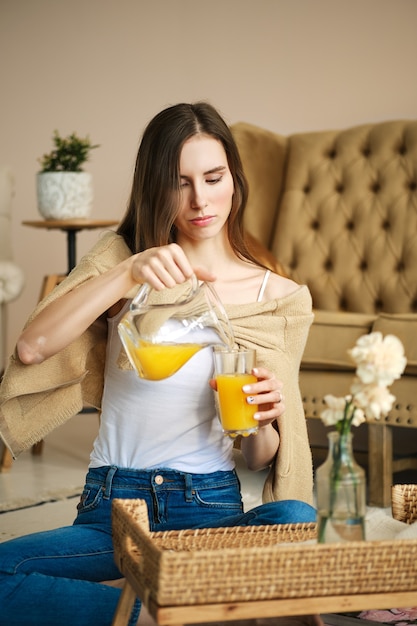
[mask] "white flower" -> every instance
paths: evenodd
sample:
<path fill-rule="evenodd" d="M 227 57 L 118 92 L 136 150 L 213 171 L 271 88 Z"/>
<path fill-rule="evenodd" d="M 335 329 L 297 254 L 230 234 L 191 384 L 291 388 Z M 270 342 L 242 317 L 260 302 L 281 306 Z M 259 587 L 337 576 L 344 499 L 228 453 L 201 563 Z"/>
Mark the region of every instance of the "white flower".
<path fill-rule="evenodd" d="M 380 332 L 374 332 L 363 336 L 358 339 L 354 348 L 348 351 L 353 360 L 357 364 L 356 374 L 351 387 L 351 394 L 341 399 L 331 395 L 325 395 L 324 400 L 327 407 L 321 414 L 322 421 L 327 426 L 335 426 L 340 433 L 349 432 L 351 426 L 358 426 L 367 419 L 379 419 L 391 411 L 395 398 L 388 390 L 388 386 L 401 377 L 406 365 L 406 360 L 402 343 L 398 338 L 392 335 L 387 335 L 384 339 Z"/>
<path fill-rule="evenodd" d="M 406 362 L 403 345 L 399 339 L 392 335 L 387 335 L 384 339 L 380 332 L 375 332 L 363 336 L 359 338 L 354 348 L 348 351 L 353 360 L 357 365 L 356 373 L 363 383 L 368 384 L 376 384 L 382 386 L 387 386 L 400 377 L 405 368 Z"/>
<path fill-rule="evenodd" d="M 366 418 L 365 413 L 363 409 L 358 407 L 355 407 L 353 413 L 351 424 L 356 427 L 366 421 Z"/>
<path fill-rule="evenodd" d="M 365 413 L 366 418 L 375 419 L 379 419 L 383 416 L 388 414 L 392 407 L 395 400 L 395 396 L 391 394 L 386 387 L 375 385 L 365 385 L 358 380 L 352 385 L 351 390 L 354 396 L 354 404 Z M 356 425 L 353 421 L 352 425 Z"/>
<path fill-rule="evenodd" d="M 346 404 L 346 397 L 339 398 L 329 394 L 324 397 L 325 402 L 329 408 L 324 410 L 321 414 L 322 420 L 326 426 L 331 426 L 343 420 L 344 416 L 344 412 Z"/>

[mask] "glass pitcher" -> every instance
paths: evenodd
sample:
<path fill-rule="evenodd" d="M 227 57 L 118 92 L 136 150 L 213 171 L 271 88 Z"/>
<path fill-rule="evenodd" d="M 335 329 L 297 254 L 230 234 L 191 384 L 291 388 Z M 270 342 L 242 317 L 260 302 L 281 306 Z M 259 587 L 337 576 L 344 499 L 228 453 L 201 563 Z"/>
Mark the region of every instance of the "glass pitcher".
<path fill-rule="evenodd" d="M 233 330 L 223 306 L 213 287 L 207 282 L 199 282 L 194 275 L 189 281 L 173 288 L 156 291 L 146 284 L 141 287 L 132 302 L 130 308 L 118 325 L 118 332 L 125 350 L 132 365 L 140 377 L 150 380 L 160 380 L 175 374 L 198 350 L 210 345 L 223 345 L 232 349 L 234 342 Z"/>

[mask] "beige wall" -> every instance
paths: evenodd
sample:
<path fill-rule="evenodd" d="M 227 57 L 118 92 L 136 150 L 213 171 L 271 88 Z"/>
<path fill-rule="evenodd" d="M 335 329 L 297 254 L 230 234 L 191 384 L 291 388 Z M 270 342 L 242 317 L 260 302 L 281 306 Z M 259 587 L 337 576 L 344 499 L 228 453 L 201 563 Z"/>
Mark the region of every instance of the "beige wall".
<path fill-rule="evenodd" d="M 199 0 L 0 0 L 0 86 L 1 90 L 0 163 L 9 165 L 16 175 L 13 234 L 14 258 L 24 269 L 27 282 L 23 295 L 9 307 L 9 345 L 11 350 L 20 329 L 37 300 L 42 278 L 45 274 L 66 271 L 66 239 L 62 232 L 40 231 L 21 225 L 22 220 L 38 219 L 34 184 L 38 157 L 51 148 L 52 131 L 86 133 L 100 145 L 87 168 L 94 175 L 95 195 L 93 218 L 119 219 L 125 208 L 136 149 L 142 129 L 152 115 L 165 106 L 180 101 L 207 99 L 218 107 L 230 123 L 245 120 L 282 133 L 343 127 L 370 121 L 416 117 L 417 0 Z M 87 251 L 98 235 L 94 233 L 81 233 L 78 238 L 79 255 Z"/>

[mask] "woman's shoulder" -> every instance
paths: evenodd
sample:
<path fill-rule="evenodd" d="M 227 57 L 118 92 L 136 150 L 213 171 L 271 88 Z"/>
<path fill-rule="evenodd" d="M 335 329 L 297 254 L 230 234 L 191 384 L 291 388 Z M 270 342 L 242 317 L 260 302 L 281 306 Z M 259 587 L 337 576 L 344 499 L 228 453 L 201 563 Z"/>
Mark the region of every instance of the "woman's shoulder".
<path fill-rule="evenodd" d="M 291 279 L 272 272 L 270 272 L 267 283 L 265 287 L 264 296 L 265 301 L 285 298 L 300 289 L 300 285 Z"/>

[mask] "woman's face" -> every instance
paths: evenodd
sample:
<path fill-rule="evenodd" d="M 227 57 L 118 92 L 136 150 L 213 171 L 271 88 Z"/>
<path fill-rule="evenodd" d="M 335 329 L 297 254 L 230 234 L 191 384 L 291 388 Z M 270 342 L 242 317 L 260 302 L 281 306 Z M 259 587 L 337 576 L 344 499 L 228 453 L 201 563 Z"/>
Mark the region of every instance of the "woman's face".
<path fill-rule="evenodd" d="M 196 135 L 185 142 L 180 155 L 180 182 L 181 186 L 180 209 L 175 223 L 178 233 L 178 241 L 183 237 L 195 240 L 200 240 L 214 237 L 224 228 L 231 209 L 234 189 L 233 180 L 228 164 L 226 154 L 221 142 L 207 135 Z"/>

